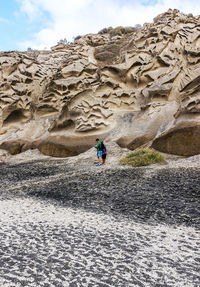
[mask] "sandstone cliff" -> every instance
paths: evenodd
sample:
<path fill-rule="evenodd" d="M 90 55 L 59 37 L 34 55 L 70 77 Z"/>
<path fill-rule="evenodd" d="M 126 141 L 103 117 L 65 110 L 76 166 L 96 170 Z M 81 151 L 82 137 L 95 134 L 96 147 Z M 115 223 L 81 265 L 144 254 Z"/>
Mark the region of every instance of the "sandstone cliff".
<path fill-rule="evenodd" d="M 12 154 L 16 154 L 31 148 L 37 148 L 45 154 L 56 156 L 65 156 L 76 155 L 88 149 L 94 145 L 95 138 L 99 137 L 117 142 L 121 147 L 126 147 L 132 150 L 142 145 L 147 145 L 163 152 L 181 155 L 192 155 L 200 153 L 200 16 L 196 17 L 184 15 L 177 10 L 169 10 L 165 13 L 157 16 L 152 24 L 144 24 L 142 29 L 138 29 L 117 35 L 106 29 L 95 35 L 91 34 L 79 37 L 71 44 L 58 44 L 49 51 L 5 52 L 0 53 L 0 148 L 8 150 Z"/>

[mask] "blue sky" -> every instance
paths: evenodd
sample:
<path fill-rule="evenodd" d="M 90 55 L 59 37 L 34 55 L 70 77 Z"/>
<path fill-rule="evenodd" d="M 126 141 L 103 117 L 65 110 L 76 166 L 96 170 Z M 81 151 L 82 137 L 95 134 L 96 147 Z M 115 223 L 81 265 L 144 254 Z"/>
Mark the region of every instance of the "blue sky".
<path fill-rule="evenodd" d="M 29 47 L 39 49 L 49 48 L 57 43 L 61 39 L 66 38 L 71 42 L 74 36 L 90 33 L 95 33 L 105 27 L 112 26 L 114 27 L 119 25 L 128 26 L 132 26 L 146 22 L 151 22 L 155 16 L 166 11 L 170 8 L 175 8 L 185 13 L 192 13 L 196 15 L 200 14 L 200 9 L 199 0 L 144 0 L 140 1 L 134 0 L 4 0 L 0 0 L 0 51 L 17 50 L 25 50 Z"/>
<path fill-rule="evenodd" d="M 5 0 L 7 1 L 0 0 L 0 51 L 20 49 L 21 45 L 29 39 L 31 39 L 33 35 L 39 31 L 46 26 L 48 19 L 47 14 L 44 21 L 44 15 L 40 18 L 33 20 L 30 19 L 27 13 L 23 12 L 21 9 L 21 3 L 15 0 Z"/>

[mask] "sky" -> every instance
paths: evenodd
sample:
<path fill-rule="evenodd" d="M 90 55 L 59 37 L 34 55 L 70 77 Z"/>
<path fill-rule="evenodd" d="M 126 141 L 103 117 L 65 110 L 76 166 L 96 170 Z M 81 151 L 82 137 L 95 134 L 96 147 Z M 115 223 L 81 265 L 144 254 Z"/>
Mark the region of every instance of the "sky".
<path fill-rule="evenodd" d="M 133 26 L 137 24 L 143 24 L 148 22 L 152 22 L 157 15 L 166 11 L 170 8 L 177 9 L 186 14 L 191 13 L 194 15 L 200 15 L 200 0 L 144 0 L 140 1 L 134 0 L 0 0 L 0 51 L 8 51 L 17 50 L 24 51 L 28 48 L 37 49 L 48 49 L 57 44 L 58 41 L 65 38 L 71 42 L 73 38 L 79 35 L 83 35 L 89 33 L 96 33 L 102 29 L 110 26 L 114 27 L 119 26 Z"/>

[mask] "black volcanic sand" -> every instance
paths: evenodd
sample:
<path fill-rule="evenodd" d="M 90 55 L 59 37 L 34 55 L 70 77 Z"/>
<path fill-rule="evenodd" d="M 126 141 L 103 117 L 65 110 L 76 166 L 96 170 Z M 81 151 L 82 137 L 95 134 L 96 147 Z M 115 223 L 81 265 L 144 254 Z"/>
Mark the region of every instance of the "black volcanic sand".
<path fill-rule="evenodd" d="M 160 169 L 119 167 L 113 168 L 67 164 L 64 160 L 50 161 L 46 160 L 12 165 L 0 164 L 1 183 L 0 190 L 0 219 L 1 223 L 0 238 L 0 286 L 129 286 L 161 286 L 200 287 L 200 215 L 199 211 L 200 177 L 200 168 L 175 168 L 171 169 L 164 167 Z"/>

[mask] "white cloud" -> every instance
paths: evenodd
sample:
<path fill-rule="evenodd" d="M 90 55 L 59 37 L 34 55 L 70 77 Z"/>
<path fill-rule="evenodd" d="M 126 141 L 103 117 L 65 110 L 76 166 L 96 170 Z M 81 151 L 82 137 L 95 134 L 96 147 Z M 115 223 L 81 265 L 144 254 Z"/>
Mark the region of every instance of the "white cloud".
<path fill-rule="evenodd" d="M 17 0 L 20 4 L 21 2 L 21 12 L 23 12 L 28 15 L 29 19 L 33 21 L 35 19 L 40 16 L 41 16 L 40 9 L 40 8 L 37 2 L 39 1 L 25 0 Z"/>
<path fill-rule="evenodd" d="M 5 18 L 0 17 L 0 22 L 5 23 L 9 23 L 9 20 Z"/>
<path fill-rule="evenodd" d="M 136 24 L 142 24 L 146 22 L 151 22 L 155 16 L 166 11 L 170 8 L 175 8 L 180 10 L 185 13 L 200 14 L 200 7 L 197 0 L 156 0 L 144 0 L 143 2 L 135 0 L 58 0 L 18 0 L 21 4 L 21 11 L 27 14 L 31 21 L 36 21 L 40 17 L 48 15 L 48 23 L 45 24 L 45 28 L 39 31 L 28 41 L 20 43 L 20 48 L 25 49 L 29 47 L 40 49 L 54 45 L 62 38 L 66 38 L 70 41 L 77 35 L 97 32 L 105 27 L 112 26 L 114 27 L 119 25 L 128 26 L 133 26 Z"/>

